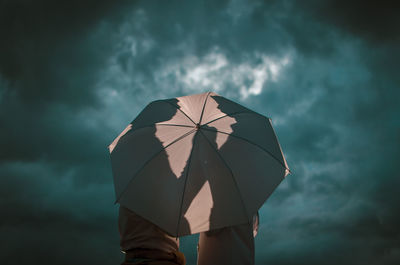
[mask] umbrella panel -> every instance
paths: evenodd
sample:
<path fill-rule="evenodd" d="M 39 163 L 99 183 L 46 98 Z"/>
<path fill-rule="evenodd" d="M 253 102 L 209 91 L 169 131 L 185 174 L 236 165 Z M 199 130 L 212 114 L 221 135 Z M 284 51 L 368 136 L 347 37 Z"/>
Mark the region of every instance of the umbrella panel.
<path fill-rule="evenodd" d="M 282 180 L 284 179 L 285 169 L 277 160 L 258 146 L 250 143 L 242 139 L 234 137 L 229 137 L 227 141 L 222 147 L 218 149 L 218 152 L 227 165 L 231 170 L 238 186 L 246 207 L 248 214 L 251 215 L 255 214 L 265 201 L 272 193 Z M 218 132 L 207 131 L 205 130 L 201 132 L 209 139 L 215 139 Z"/>
<path fill-rule="evenodd" d="M 138 172 L 157 155 L 161 155 L 166 152 L 165 148 L 181 137 L 194 130 L 190 127 L 179 127 L 175 126 L 155 125 L 157 126 L 141 128 L 134 131 L 127 132 L 124 136 L 120 138 L 118 143 L 111 154 L 112 167 L 117 201 L 125 191 L 128 185 Z"/>
<path fill-rule="evenodd" d="M 246 223 L 250 219 L 246 211 L 241 195 L 231 171 L 226 165 L 223 160 L 219 155 L 216 148 L 216 143 L 210 139 L 206 139 L 202 132 L 198 131 L 195 137 L 193 149 L 189 162 L 188 174 L 185 181 L 184 197 L 182 201 L 181 218 L 179 225 L 178 234 L 181 235 L 195 233 L 232 225 L 239 223 Z"/>
<path fill-rule="evenodd" d="M 192 148 L 194 133 L 191 133 L 169 146 L 160 152 L 137 173 L 127 186 L 126 190 L 119 199 L 119 203 L 164 229 L 167 232 L 172 235 L 176 234 L 178 220 L 182 198 L 182 193 L 184 189 L 186 172 L 189 158 Z M 179 175 L 175 174 L 179 171 Z"/>
<path fill-rule="evenodd" d="M 132 123 L 110 146 L 116 192 L 119 202 L 162 228 L 172 235 L 182 235 L 204 231 L 211 229 L 248 222 L 286 175 L 287 166 L 269 119 L 234 102 L 210 92 L 202 94 L 151 102 Z M 200 130 L 195 130 L 195 123 L 201 123 Z"/>

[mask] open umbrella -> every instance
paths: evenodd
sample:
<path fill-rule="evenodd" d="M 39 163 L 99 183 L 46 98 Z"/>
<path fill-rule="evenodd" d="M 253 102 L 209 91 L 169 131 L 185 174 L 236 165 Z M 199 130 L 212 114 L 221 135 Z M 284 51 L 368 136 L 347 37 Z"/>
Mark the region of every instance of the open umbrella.
<path fill-rule="evenodd" d="M 152 222 L 170 234 L 176 236 L 181 236 L 244 223 L 251 222 L 254 215 L 288 173 L 289 170 L 269 118 L 266 117 L 212 92 L 151 102 L 109 146 L 117 202 Z"/>

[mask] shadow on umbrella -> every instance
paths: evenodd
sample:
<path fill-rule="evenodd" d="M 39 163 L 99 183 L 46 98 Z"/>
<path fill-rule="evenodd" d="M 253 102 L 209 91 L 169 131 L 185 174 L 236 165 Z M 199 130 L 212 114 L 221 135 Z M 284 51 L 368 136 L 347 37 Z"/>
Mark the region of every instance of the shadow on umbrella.
<path fill-rule="evenodd" d="M 181 232 L 190 231 L 191 223 L 198 230 L 206 231 L 211 229 L 215 229 L 234 224 L 231 220 L 237 222 L 236 218 L 241 218 L 243 223 L 247 222 L 247 214 L 242 201 L 238 193 L 233 194 L 232 190 L 237 190 L 236 184 L 233 174 L 224 160 L 220 153 L 230 144 L 230 135 L 217 134 L 217 128 L 204 124 L 196 133 L 195 140 L 200 142 L 194 145 L 193 153 L 191 157 L 194 161 L 189 169 L 191 173 L 186 181 L 190 182 L 190 186 L 185 188 L 182 215 Z M 225 110 L 222 105 L 218 104 L 218 108 L 226 115 L 223 115 L 229 133 L 234 133 L 236 121 L 235 117 L 229 116 L 228 110 Z M 198 208 L 206 208 L 209 207 L 209 216 L 207 224 L 196 224 L 198 212 Z M 232 211 L 228 210 L 234 206 L 235 212 L 232 217 Z M 218 102 L 218 97 L 211 96 Z M 241 212 L 240 217 L 236 212 Z"/>
<path fill-rule="evenodd" d="M 179 236 L 251 222 L 254 215 L 277 186 L 287 174 L 287 166 L 269 119 L 234 102 L 210 92 L 186 97 L 155 101 L 149 104 L 137 117 L 114 141 L 110 146 L 111 158 L 117 202 L 158 226 L 173 236 Z"/>

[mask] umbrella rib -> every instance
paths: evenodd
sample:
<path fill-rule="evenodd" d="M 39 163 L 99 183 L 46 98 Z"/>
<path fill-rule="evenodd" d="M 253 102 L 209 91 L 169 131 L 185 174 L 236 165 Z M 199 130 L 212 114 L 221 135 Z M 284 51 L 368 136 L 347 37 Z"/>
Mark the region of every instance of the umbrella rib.
<path fill-rule="evenodd" d="M 197 130 L 195 129 L 192 130 L 182 135 L 164 147 L 150 158 L 151 159 L 148 159 L 136 173 L 129 181 L 125 187 L 125 188 L 118 197 L 115 202 L 116 204 L 125 192 L 130 184 L 135 178 L 143 169 L 146 165 L 150 163 L 155 157 L 171 145 L 175 143 L 189 135 L 195 131 Z"/>
<path fill-rule="evenodd" d="M 214 130 L 206 128 L 203 127 L 202 129 L 213 132 L 216 132 L 228 135 L 247 142 L 255 146 L 256 146 L 262 150 L 267 153 L 273 158 L 282 166 L 291 173 L 290 169 L 289 169 L 275 156 L 269 151 L 261 146 L 253 142 L 248 140 L 248 139 L 241 137 L 240 136 L 228 133 L 217 130 Z"/>
<path fill-rule="evenodd" d="M 169 104 L 174 107 L 187 117 L 192 123 L 193 121 L 193 124 L 196 124 L 188 115 L 179 108 L 173 104 L 168 101 L 163 101 Z"/>
<path fill-rule="evenodd" d="M 141 127 L 131 130 L 131 132 L 134 132 L 140 129 L 152 127 L 156 125 L 161 126 L 159 125 L 164 126 L 173 126 L 186 127 L 190 127 L 194 128 L 194 126 L 187 125 L 173 124 L 165 124 L 155 123 L 153 124 Z"/>
<path fill-rule="evenodd" d="M 198 134 L 197 135 L 197 130 L 196 133 L 194 137 L 193 142 L 192 149 L 189 156 L 187 168 L 186 175 L 184 183 L 184 187 L 181 199 L 180 209 L 179 211 L 177 227 L 176 232 L 177 237 L 178 235 L 181 218 L 182 210 L 183 206 L 183 202 L 186 189 L 188 177 L 189 176 L 189 172 L 190 168 L 191 160 L 194 148 L 196 138 Z"/>
<path fill-rule="evenodd" d="M 171 126 L 186 127 L 195 128 L 194 126 L 190 125 L 173 124 L 161 124 L 157 123 L 154 125 L 163 126 Z"/>
<path fill-rule="evenodd" d="M 208 122 L 202 125 L 203 127 L 203 125 L 207 125 L 213 122 L 226 117 L 229 116 L 240 114 L 246 113 L 251 114 L 259 115 L 263 117 L 266 117 L 263 115 L 255 112 L 247 111 L 238 111 L 240 112 L 235 112 L 224 115 Z"/>
<path fill-rule="evenodd" d="M 207 101 L 211 92 L 208 92 L 208 93 L 204 102 L 204 103 L 201 114 L 199 122 L 200 125 L 202 120 L 202 119 L 206 104 Z"/>
<path fill-rule="evenodd" d="M 229 171 L 230 172 L 235 185 L 238 191 L 242 204 L 245 211 L 246 217 L 250 217 L 248 216 L 248 212 L 245 204 L 241 193 L 235 178 L 233 173 L 231 169 L 227 163 L 218 150 L 218 149 L 215 148 L 210 141 L 204 134 L 200 129 L 200 131 L 201 133 L 206 140 L 210 145 L 212 148 L 216 153 L 220 159 L 221 159 L 225 166 Z"/>
<path fill-rule="evenodd" d="M 282 149 L 280 144 L 277 138 L 277 136 L 275 132 L 275 130 L 272 125 L 272 120 L 269 118 L 268 118 L 273 132 L 278 144 L 279 148 L 281 151 L 282 153 Z M 284 160 L 285 164 L 284 167 L 287 171 L 288 169 L 288 174 L 290 174 L 293 172 L 289 171 L 291 170 L 287 168 L 287 165 L 286 160 Z M 285 159 L 284 157 L 282 158 Z"/>

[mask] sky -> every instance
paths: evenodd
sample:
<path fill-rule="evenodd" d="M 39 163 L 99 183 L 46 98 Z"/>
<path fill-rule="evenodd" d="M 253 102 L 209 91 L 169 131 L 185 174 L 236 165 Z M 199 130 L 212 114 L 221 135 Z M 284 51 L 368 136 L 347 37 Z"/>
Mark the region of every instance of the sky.
<path fill-rule="evenodd" d="M 399 161 L 400 157 L 400 74 L 400 26 L 399 5 L 397 1 L 316 1 L 240 1 L 98 1 L 2 0 L 0 4 L 0 229 L 0 264 L 119 264 L 123 257 L 119 250 L 119 236 L 117 226 L 118 205 L 114 205 L 115 197 L 109 155 L 107 147 L 150 101 L 212 91 L 271 118 L 292 174 L 288 175 L 260 210 L 260 228 L 256 239 L 256 264 L 298 265 L 361 264 L 391 265 L 400 263 Z M 196 236 L 181 238 L 181 247 L 191 265 L 196 261 Z"/>

